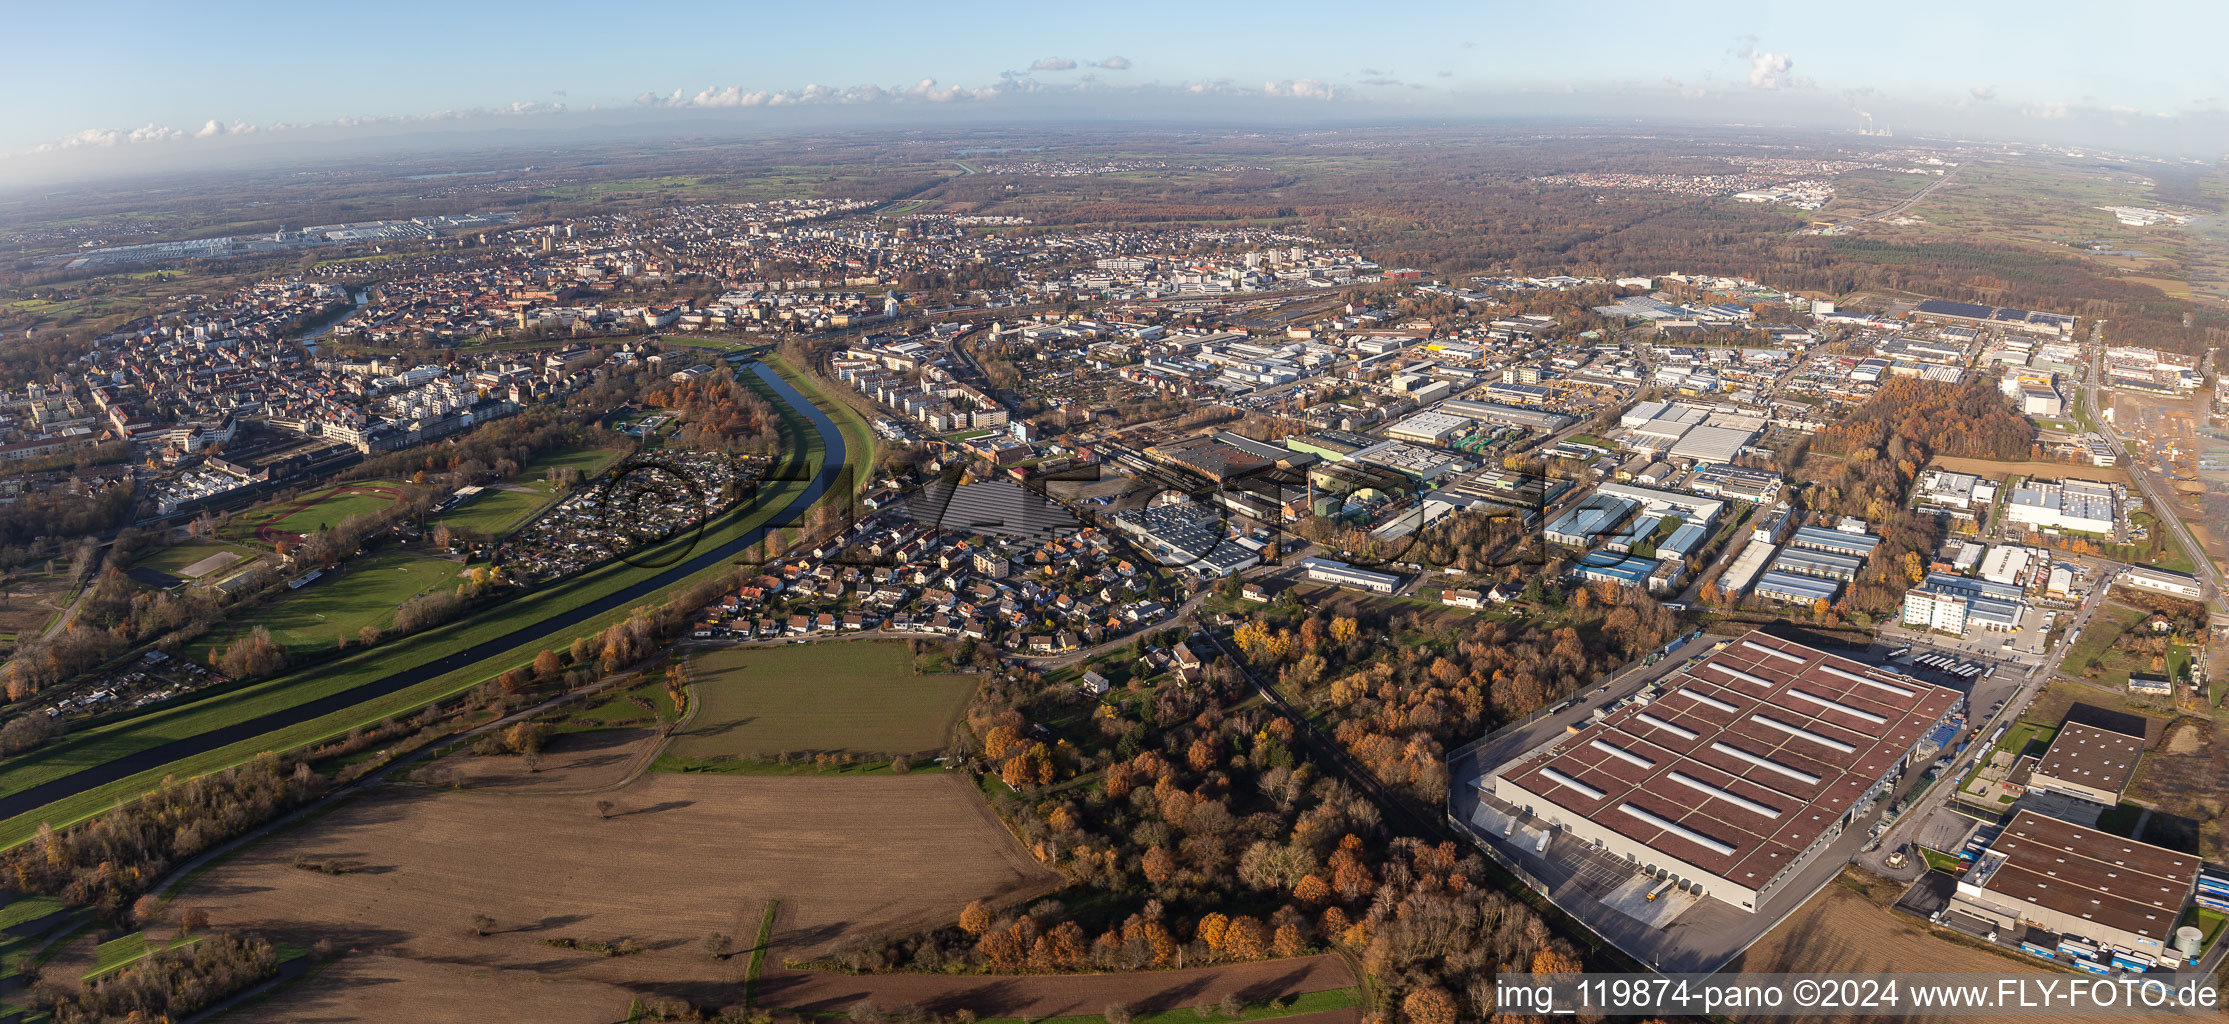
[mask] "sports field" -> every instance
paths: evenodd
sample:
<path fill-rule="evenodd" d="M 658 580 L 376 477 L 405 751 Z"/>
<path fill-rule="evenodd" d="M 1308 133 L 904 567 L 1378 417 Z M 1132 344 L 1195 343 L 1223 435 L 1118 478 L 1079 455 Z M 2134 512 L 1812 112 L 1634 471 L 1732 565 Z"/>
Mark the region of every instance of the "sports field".
<path fill-rule="evenodd" d="M 354 642 L 365 624 L 386 628 L 393 623 L 398 606 L 411 598 L 438 590 L 453 590 L 459 583 L 460 563 L 387 549 L 364 558 L 359 564 L 331 573 L 281 598 L 274 604 L 228 623 L 224 633 L 243 633 L 258 625 L 265 626 L 282 646 L 296 652 L 328 648 L 344 638 Z"/>
<path fill-rule="evenodd" d="M 283 534 L 305 535 L 334 526 L 351 516 L 375 513 L 394 506 L 401 499 L 401 491 L 389 483 L 364 483 L 341 486 L 291 503 L 281 503 L 243 515 L 240 522 L 251 528 L 259 539 L 272 540 Z"/>
<path fill-rule="evenodd" d="M 600 448 L 564 449 L 535 459 L 519 472 L 497 485 L 491 486 L 463 506 L 441 515 L 437 522 L 495 537 L 516 528 L 559 496 L 557 490 L 547 479 L 549 470 L 562 467 L 576 468 L 589 479 L 620 455 L 616 450 Z"/>
<path fill-rule="evenodd" d="M 902 643 L 861 641 L 715 650 L 697 655 L 691 663 L 692 683 L 700 705 L 688 730 L 676 736 L 668 752 L 682 758 L 770 758 L 783 753 L 919 754 L 941 750 L 979 680 L 973 675 L 917 675 L 912 671 L 910 651 Z"/>

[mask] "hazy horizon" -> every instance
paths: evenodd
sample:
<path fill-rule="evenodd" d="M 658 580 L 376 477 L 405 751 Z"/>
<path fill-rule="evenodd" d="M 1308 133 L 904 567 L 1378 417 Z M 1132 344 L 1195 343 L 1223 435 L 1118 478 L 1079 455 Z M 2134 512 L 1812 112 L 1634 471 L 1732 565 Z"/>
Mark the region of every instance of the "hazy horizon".
<path fill-rule="evenodd" d="M 0 72 L 0 89 L 42 99 L 0 127 L 0 186 L 315 157 L 318 148 L 447 136 L 604 138 L 698 130 L 739 135 L 809 126 L 1194 123 L 1310 125 L 1522 118 L 1636 119 L 1665 124 L 1762 123 L 1804 129 L 1890 128 L 1897 132 L 2216 159 L 2229 148 L 2229 86 L 2197 47 L 2229 18 L 2213 8 L 2157 7 L 2138 20 L 2079 7 L 1994 4 L 1952 11 L 1906 2 L 1849 14 L 1762 4 L 1729 5 L 1703 24 L 1661 18 L 1648 6 L 1620 4 L 1580 20 L 1542 9 L 1420 5 L 1391 18 L 1353 19 L 1345 9 L 1304 3 L 1266 13 L 1169 6 L 1106 14 L 992 4 L 936 13 L 873 6 L 839 33 L 812 12 L 791 8 L 725 9 L 614 34 L 605 8 L 560 3 L 526 8 L 387 7 L 377 16 L 243 6 L 218 19 L 153 4 L 91 10 L 52 6 L 19 16 L 17 38 L 35 44 Z M 120 25 L 192 60 L 118 63 L 88 76 L 78 40 L 112 37 Z M 2129 44 L 2095 49 L 2102 32 Z"/>

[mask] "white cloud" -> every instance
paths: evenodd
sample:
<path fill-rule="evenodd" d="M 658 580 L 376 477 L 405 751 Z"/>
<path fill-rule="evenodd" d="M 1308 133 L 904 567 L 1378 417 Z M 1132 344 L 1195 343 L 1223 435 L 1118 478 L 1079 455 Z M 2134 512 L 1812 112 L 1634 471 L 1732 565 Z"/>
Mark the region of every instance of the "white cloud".
<path fill-rule="evenodd" d="M 1063 57 L 1046 57 L 1034 61 L 1030 66 L 1032 70 L 1047 71 L 1059 71 L 1072 70 L 1078 66 L 1078 62 L 1072 59 Z"/>
<path fill-rule="evenodd" d="M 187 133 L 177 129 L 150 123 L 142 127 L 133 129 L 114 129 L 90 128 L 52 143 L 40 144 L 35 150 L 41 152 L 86 148 L 108 148 L 121 145 L 174 140 L 187 137 Z"/>
<path fill-rule="evenodd" d="M 2022 108 L 2022 114 L 2033 118 L 2054 120 L 2067 118 L 2070 109 L 2066 103 L 2057 101 L 2046 101 L 2027 105 Z"/>
<path fill-rule="evenodd" d="M 1785 53 L 1758 52 L 1752 55 L 1749 80 L 1753 87 L 1768 90 L 1777 90 L 1790 87 L 1796 83 L 1792 75 L 1793 60 Z"/>
<path fill-rule="evenodd" d="M 1794 61 L 1789 54 L 1768 52 L 1758 48 L 1759 37 L 1752 33 L 1740 37 L 1740 43 L 1733 55 L 1750 62 L 1749 79 L 1752 88 L 1771 91 L 1795 88 L 1809 89 L 1815 85 L 1811 78 L 1792 75 Z"/>
<path fill-rule="evenodd" d="M 1262 92 L 1267 96 L 1317 100 L 1331 100 L 1337 96 L 1335 88 L 1330 84 L 1314 79 L 1294 79 L 1265 82 Z"/>
<path fill-rule="evenodd" d="M 1984 102 L 1992 101 L 1995 97 L 1994 86 L 1978 85 L 1971 88 L 1970 93 L 1973 99 Z"/>
<path fill-rule="evenodd" d="M 1132 67 L 1132 61 L 1126 57 L 1115 54 L 1095 63 L 1095 67 L 1112 70 L 1126 70 Z"/>

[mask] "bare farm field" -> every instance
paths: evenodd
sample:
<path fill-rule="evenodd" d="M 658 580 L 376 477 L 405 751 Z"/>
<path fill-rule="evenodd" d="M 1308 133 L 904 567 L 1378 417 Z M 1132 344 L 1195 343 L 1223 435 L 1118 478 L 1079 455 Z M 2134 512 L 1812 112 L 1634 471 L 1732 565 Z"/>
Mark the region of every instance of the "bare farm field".
<path fill-rule="evenodd" d="M 948 923 L 970 899 L 1010 903 L 1053 890 L 1061 879 L 1031 862 L 962 779 L 944 775 L 843 779 L 651 775 L 614 794 L 573 796 L 485 794 L 400 787 L 371 794 L 242 851 L 200 877 L 175 903 L 205 910 L 217 927 L 245 928 L 306 945 L 324 938 L 349 951 L 339 964 L 278 994 L 243 1019 L 344 1021 L 521 1019 L 596 1022 L 620 1020 L 637 994 L 674 995 L 711 1008 L 741 1004 L 746 957 L 712 960 L 702 944 L 712 932 L 732 936 L 740 949 L 753 943 L 767 899 L 781 901 L 770 961 L 816 955 L 863 937 Z M 642 951 L 619 957 L 550 945 L 559 938 L 599 944 L 631 943 Z M 551 989 L 552 1013 L 520 1016 L 522 1005 L 540 1005 Z M 343 865 L 338 875 L 296 868 L 296 862 Z"/>
<path fill-rule="evenodd" d="M 531 1021 L 540 1024 L 611 1024 L 624 1019 L 633 996 L 607 985 L 545 975 L 534 970 L 477 968 L 382 953 L 352 953 L 269 999 L 259 1001 L 220 1018 L 228 1024 L 299 1024 L 303 1022 L 410 1021 L 416 1024 L 483 1024 L 492 1020 Z"/>
<path fill-rule="evenodd" d="M 1726 973 L 1843 973 L 1881 976 L 1934 973 L 2004 974 L 2055 973 L 2035 962 L 1964 945 L 1933 933 L 1924 923 L 1900 915 L 1839 884 L 1830 884 L 1727 967 Z M 1868 1019 L 1852 1015 L 1822 1015 L 1814 1017 L 1775 1017 L 1771 1020 L 1823 1022 Z M 2072 1024 L 2130 1019 L 2126 1018 L 2057 1016 L 2051 1019 Z M 1958 1019 L 1948 1016 L 1916 1019 Z"/>
<path fill-rule="evenodd" d="M 1142 1013 L 1171 1011 L 1217 1003 L 1229 993 L 1250 1004 L 1278 997 L 1345 989 L 1356 983 L 1347 961 L 1332 953 L 1306 957 L 1224 965 L 1198 969 L 1115 974 L 1008 976 L 901 974 L 858 976 L 777 969 L 766 970 L 759 985 L 761 1003 L 814 1012 L 842 1012 L 865 1000 L 887 1007 L 913 1004 L 941 1014 L 967 1008 L 982 1017 L 1035 1019 L 1096 1016 L 1111 1004 L 1122 1004 Z M 1285 1018 L 1279 1024 L 1351 1024 L 1362 1017 L 1358 1007 Z"/>

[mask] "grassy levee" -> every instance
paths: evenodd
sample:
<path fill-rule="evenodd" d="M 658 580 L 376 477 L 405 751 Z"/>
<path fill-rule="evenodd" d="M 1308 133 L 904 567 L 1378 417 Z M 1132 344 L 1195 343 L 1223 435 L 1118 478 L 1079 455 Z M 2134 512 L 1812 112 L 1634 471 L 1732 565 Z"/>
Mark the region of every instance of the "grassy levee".
<path fill-rule="evenodd" d="M 687 545 L 714 550 L 766 524 L 811 487 L 812 471 L 827 453 L 817 434 L 799 413 L 782 415 L 785 464 L 803 463 L 805 473 L 773 472 L 761 500 L 720 517 L 693 541 L 684 537 L 641 553 L 642 566 L 614 561 L 556 586 L 536 590 L 468 618 L 309 669 L 70 736 L 0 766 L 0 797 L 9 796 L 178 741 L 332 697 L 488 642 L 657 577 L 680 558 L 666 554 Z M 530 659 L 544 647 L 555 648 L 628 617 L 631 609 L 726 571 L 732 559 L 720 559 L 652 593 L 437 676 L 292 725 L 165 763 L 117 780 L 96 785 L 0 821 L 0 849 L 32 838 L 42 821 L 58 828 L 81 821 L 157 786 L 167 776 L 193 776 L 240 764 L 265 751 L 281 751 L 319 742 L 461 692 Z M 778 410 L 788 407 L 769 393 Z"/>
<path fill-rule="evenodd" d="M 792 365 L 779 355 L 769 353 L 759 360 L 771 367 L 784 379 L 828 413 L 845 439 L 849 461 L 857 470 L 854 475 L 854 489 L 863 492 L 871 483 L 878 453 L 879 439 L 861 414 L 843 399 L 830 395 L 816 376 Z"/>

